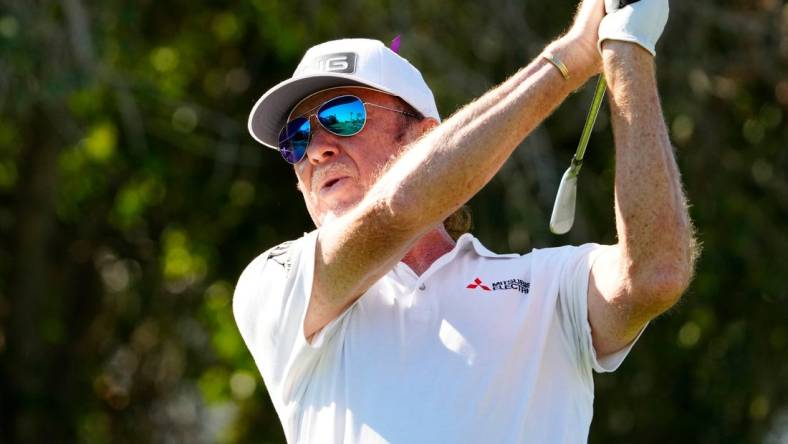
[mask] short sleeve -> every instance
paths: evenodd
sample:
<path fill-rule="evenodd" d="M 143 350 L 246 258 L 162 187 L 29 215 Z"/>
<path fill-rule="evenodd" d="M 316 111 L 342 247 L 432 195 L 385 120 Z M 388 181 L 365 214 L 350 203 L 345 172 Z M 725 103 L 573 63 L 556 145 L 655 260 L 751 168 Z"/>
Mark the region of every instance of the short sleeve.
<path fill-rule="evenodd" d="M 344 316 L 335 319 L 315 335 L 311 344 L 305 339 L 303 325 L 311 294 L 315 252 L 318 232 L 314 231 L 297 240 L 284 243 L 265 252 L 252 261 L 243 272 L 236 286 L 233 299 L 233 311 L 238 328 L 258 367 L 277 410 L 299 399 L 305 389 L 305 385 L 327 344 L 331 342 Z"/>
<path fill-rule="evenodd" d="M 572 348 L 575 352 L 581 364 L 591 368 L 598 373 L 615 371 L 622 363 L 644 330 L 645 326 L 634 340 L 621 350 L 606 356 L 598 357 L 593 346 L 590 322 L 588 318 L 588 287 L 591 268 L 595 260 L 603 250 L 603 246 L 596 244 L 586 244 L 579 247 L 566 247 L 562 248 L 565 257 L 562 261 L 559 286 L 558 304 L 561 326 Z"/>

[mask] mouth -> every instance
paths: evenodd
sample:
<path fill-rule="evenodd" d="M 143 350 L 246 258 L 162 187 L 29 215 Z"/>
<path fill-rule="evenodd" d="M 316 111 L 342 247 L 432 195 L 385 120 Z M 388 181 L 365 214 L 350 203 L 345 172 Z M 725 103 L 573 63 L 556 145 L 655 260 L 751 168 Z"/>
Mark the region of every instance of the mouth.
<path fill-rule="evenodd" d="M 356 176 L 351 167 L 337 162 L 338 163 L 332 163 L 317 169 L 312 173 L 311 190 L 314 195 L 318 195 L 341 188 L 344 183 L 351 183 L 351 179 Z"/>
<path fill-rule="evenodd" d="M 321 193 L 323 192 L 330 191 L 335 188 L 346 180 L 349 176 L 339 176 L 341 177 L 332 178 L 326 181 L 320 188 Z"/>

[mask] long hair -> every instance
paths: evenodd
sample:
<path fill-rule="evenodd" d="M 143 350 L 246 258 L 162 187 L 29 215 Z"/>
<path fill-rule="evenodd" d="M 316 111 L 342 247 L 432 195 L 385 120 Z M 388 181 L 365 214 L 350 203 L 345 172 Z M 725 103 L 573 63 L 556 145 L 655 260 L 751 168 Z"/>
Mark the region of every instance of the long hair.
<path fill-rule="evenodd" d="M 446 230 L 452 239 L 456 241 L 462 235 L 471 231 L 472 227 L 472 213 L 468 205 L 463 205 L 443 221 L 443 223 Z"/>

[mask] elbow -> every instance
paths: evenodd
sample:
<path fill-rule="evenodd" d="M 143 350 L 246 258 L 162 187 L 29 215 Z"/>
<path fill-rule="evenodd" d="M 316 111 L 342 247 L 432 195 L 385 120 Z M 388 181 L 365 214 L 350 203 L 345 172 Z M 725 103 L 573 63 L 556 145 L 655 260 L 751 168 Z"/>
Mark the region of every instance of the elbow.
<path fill-rule="evenodd" d="M 420 192 L 425 192 L 421 189 L 419 194 L 409 190 L 404 190 L 393 186 L 381 201 L 380 206 L 386 215 L 385 217 L 391 225 L 395 225 L 397 230 L 408 233 L 415 233 L 423 231 L 427 227 L 429 227 L 442 220 L 441 216 L 445 213 L 444 205 L 426 198 L 421 198 Z"/>
<path fill-rule="evenodd" d="M 695 264 L 700 252 L 700 246 L 690 228 L 686 241 L 680 243 L 673 249 L 667 249 L 661 254 L 655 254 L 643 263 L 632 266 L 629 270 L 630 294 L 635 296 L 644 312 L 648 312 L 653 317 L 665 312 L 677 303 L 688 288 L 694 275 Z"/>
<path fill-rule="evenodd" d="M 368 196 L 368 203 L 364 212 L 363 222 L 372 224 L 390 237 L 399 237 L 408 238 L 418 231 L 420 226 L 419 209 L 401 193 L 396 192 L 396 187 L 374 190 L 379 191 Z"/>
<path fill-rule="evenodd" d="M 688 264 L 673 262 L 650 267 L 648 271 L 632 279 L 631 283 L 632 293 L 640 303 L 639 304 L 642 311 L 654 317 L 668 310 L 677 303 L 688 288 L 692 275 L 692 268 Z"/>
<path fill-rule="evenodd" d="M 413 200 L 408 198 L 402 193 L 393 193 L 387 196 L 382 205 L 385 210 L 388 220 L 392 223 L 406 230 L 409 228 L 415 228 L 418 224 L 418 209 Z"/>

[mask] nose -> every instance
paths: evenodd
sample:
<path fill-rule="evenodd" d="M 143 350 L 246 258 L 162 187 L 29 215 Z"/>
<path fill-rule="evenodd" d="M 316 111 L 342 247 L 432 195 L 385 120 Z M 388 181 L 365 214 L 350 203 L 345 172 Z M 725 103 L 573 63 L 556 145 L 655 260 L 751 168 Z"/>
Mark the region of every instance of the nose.
<path fill-rule="evenodd" d="M 339 148 L 336 143 L 335 136 L 331 134 L 318 124 L 311 127 L 314 128 L 309 145 L 307 148 L 306 156 L 312 165 L 316 165 L 326 161 L 339 154 Z"/>

